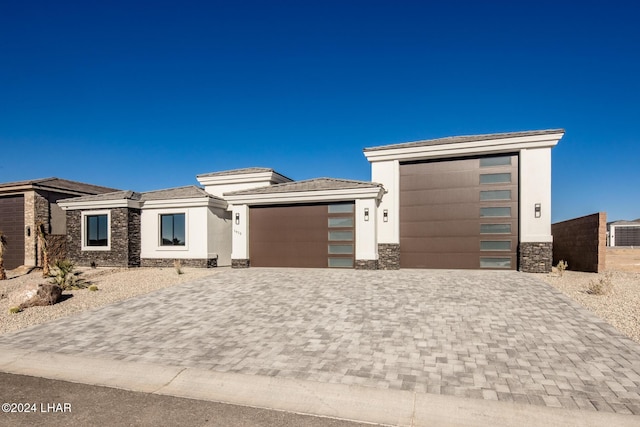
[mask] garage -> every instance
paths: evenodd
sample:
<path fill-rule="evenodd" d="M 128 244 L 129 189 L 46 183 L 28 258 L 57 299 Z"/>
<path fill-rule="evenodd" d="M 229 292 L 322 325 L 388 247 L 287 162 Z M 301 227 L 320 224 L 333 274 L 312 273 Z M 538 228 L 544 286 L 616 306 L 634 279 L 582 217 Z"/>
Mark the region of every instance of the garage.
<path fill-rule="evenodd" d="M 491 156 L 448 160 L 435 160 L 400 163 L 399 199 L 400 215 L 400 268 L 476 269 L 480 268 L 495 269 L 516 269 L 518 244 L 518 154 L 503 154 Z"/>
<path fill-rule="evenodd" d="M 4 256 L 4 267 L 7 269 L 13 269 L 24 264 L 25 247 L 24 228 L 24 195 L 0 196 L 0 231 L 2 231 L 5 237 L 7 246 Z"/>
<path fill-rule="evenodd" d="M 259 267 L 354 268 L 354 244 L 355 240 L 354 217 L 354 202 L 342 203 L 314 204 L 271 206 L 255 206 L 250 209 L 250 223 L 249 241 L 252 266 Z"/>
<path fill-rule="evenodd" d="M 621 247 L 640 246 L 640 224 L 633 226 L 634 225 L 625 226 L 623 225 L 615 227 L 615 247 Z"/>

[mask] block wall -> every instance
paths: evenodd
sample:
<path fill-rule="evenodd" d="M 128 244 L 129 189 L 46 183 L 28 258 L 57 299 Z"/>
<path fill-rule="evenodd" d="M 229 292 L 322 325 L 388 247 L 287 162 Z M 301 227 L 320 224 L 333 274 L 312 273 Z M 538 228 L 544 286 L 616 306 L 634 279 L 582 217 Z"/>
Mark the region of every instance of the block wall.
<path fill-rule="evenodd" d="M 553 224 L 552 223 L 553 247 L 553 262 L 555 266 L 562 259 L 567 262 L 569 270 L 589 272 L 600 272 L 605 269 L 606 259 L 606 213 L 601 212 L 594 214 Z"/>

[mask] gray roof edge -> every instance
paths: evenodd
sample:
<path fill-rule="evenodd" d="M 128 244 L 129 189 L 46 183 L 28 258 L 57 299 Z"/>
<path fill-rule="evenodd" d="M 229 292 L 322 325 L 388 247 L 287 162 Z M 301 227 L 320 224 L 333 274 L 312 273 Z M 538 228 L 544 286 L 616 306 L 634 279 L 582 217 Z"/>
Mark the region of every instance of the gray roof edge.
<path fill-rule="evenodd" d="M 257 194 L 277 193 L 280 190 L 287 187 L 302 187 L 300 188 L 291 188 L 288 192 L 321 191 L 328 191 L 344 189 L 349 189 L 349 187 L 330 189 L 311 189 L 303 188 L 304 184 L 323 181 L 329 181 L 347 183 L 356 184 L 360 187 L 351 187 L 353 189 L 366 187 L 371 188 L 383 188 L 383 185 L 376 182 L 324 177 L 320 177 L 304 180 L 277 184 L 269 186 L 263 186 L 254 188 L 235 191 L 224 193 L 224 196 L 246 195 Z M 288 191 L 280 191 L 284 193 Z"/>
<path fill-rule="evenodd" d="M 555 128 L 557 129 L 536 130 L 498 133 L 471 135 L 452 136 L 432 139 L 422 140 L 391 144 L 364 148 L 363 151 L 366 152 L 391 149 L 409 147 L 416 147 L 424 145 L 440 145 L 467 142 L 481 141 L 494 139 L 507 138 L 514 138 L 530 136 L 547 135 L 561 133 L 565 134 L 565 129 L 561 128 Z"/>
<path fill-rule="evenodd" d="M 272 173 L 280 176 L 291 181 L 292 179 L 276 171 L 272 168 L 260 167 L 250 167 L 248 168 L 243 168 L 214 172 L 200 174 L 196 175 L 196 178 L 201 178 L 234 175 L 239 175 L 257 173 Z"/>
<path fill-rule="evenodd" d="M 60 192 L 69 192 L 93 194 L 101 194 L 110 192 L 121 191 L 115 188 L 108 187 L 77 181 L 55 177 L 48 177 L 46 178 L 41 178 L 28 180 L 16 181 L 4 183 L 0 183 L 0 189 L 5 188 L 23 186 L 31 186 L 36 188 L 41 187 L 47 187 Z M 77 187 L 75 188 L 67 188 L 63 186 L 56 185 L 56 181 L 60 183 L 68 183 Z"/>

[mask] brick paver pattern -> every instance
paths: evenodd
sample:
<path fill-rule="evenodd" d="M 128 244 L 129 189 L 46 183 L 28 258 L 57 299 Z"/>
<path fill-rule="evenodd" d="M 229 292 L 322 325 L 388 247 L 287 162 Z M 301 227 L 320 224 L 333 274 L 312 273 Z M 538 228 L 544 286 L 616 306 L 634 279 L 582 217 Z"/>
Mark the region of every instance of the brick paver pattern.
<path fill-rule="evenodd" d="M 208 369 L 223 372 L 282 377 L 493 400 L 513 401 L 528 404 L 640 415 L 640 346 L 548 285 L 532 276 L 516 272 L 427 270 L 372 271 L 300 269 L 249 269 L 237 270 L 226 269 L 211 276 L 36 327 L 0 336 L 0 344 L 51 352 Z"/>

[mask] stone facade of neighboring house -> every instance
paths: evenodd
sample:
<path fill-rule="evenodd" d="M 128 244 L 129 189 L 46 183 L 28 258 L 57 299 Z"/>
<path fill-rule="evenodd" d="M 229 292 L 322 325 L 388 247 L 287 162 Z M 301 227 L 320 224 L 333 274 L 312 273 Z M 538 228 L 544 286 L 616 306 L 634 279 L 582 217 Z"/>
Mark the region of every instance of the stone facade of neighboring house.
<path fill-rule="evenodd" d="M 47 178 L 32 180 L 4 183 L 0 184 L 0 231 L 4 234 L 7 241 L 7 251 L 5 255 L 5 267 L 11 269 L 21 265 L 36 266 L 42 266 L 43 261 L 39 255 L 38 242 L 36 228 L 39 223 L 43 224 L 50 244 L 49 258 L 52 262 L 56 259 L 65 256 L 66 250 L 66 239 L 62 236 L 66 236 L 66 216 L 57 204 L 57 201 L 74 197 L 111 192 L 115 189 L 57 178 Z"/>

